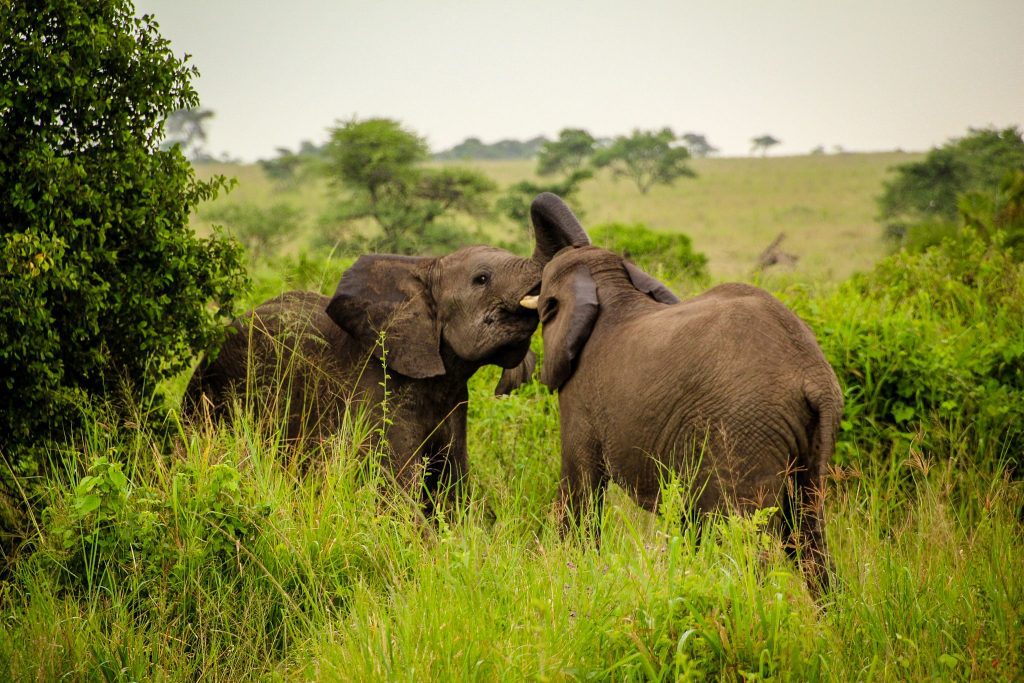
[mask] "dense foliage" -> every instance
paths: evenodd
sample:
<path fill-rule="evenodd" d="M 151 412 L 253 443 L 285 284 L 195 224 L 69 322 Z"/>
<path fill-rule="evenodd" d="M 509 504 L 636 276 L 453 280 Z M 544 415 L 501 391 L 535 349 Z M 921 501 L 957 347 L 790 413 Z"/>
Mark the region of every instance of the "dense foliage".
<path fill-rule="evenodd" d="M 846 403 L 838 462 L 861 464 L 868 458 L 900 458 L 908 444 L 947 453 L 965 445 L 970 458 L 991 467 L 1001 460 L 1019 468 L 1024 462 L 1024 267 L 998 245 L 991 245 L 968 234 L 921 253 L 899 253 L 880 263 L 872 272 L 854 277 L 828 296 L 808 297 L 800 288 L 786 293 L 785 299 L 810 323 L 844 386 Z M 952 434 L 963 443 L 951 443 Z"/>
<path fill-rule="evenodd" d="M 706 281 L 708 276 L 706 255 L 693 251 L 691 239 L 686 234 L 656 231 L 643 224 L 608 223 L 594 226 L 588 231 L 594 245 L 620 253 L 657 278 L 673 285 L 685 281 Z"/>
<path fill-rule="evenodd" d="M 16 2 L 0 11 L 0 291 L 0 451 L 18 474 L 34 473 L 43 445 L 79 427 L 88 404 L 126 392 L 133 402 L 148 403 L 159 381 L 187 367 L 195 352 L 209 345 L 221 332 L 220 320 L 245 280 L 237 245 L 218 236 L 199 240 L 189 226 L 189 211 L 224 185 L 222 178 L 200 183 L 178 149 L 160 150 L 163 120 L 170 112 L 199 104 L 190 82 L 196 71 L 173 55 L 151 17 L 138 17 L 128 0 Z M 210 301 L 220 302 L 220 310 L 207 307 Z M 24 500 L 23 486 L 18 487 L 17 500 Z"/>
<path fill-rule="evenodd" d="M 1012 182 L 1015 174 L 1024 172 L 1024 138 L 1018 128 L 1000 129 L 972 129 L 969 134 L 930 151 L 923 160 L 894 167 L 894 177 L 884 183 L 882 194 L 878 198 L 880 217 L 888 237 L 899 245 L 919 249 L 935 244 L 958 229 L 963 211 L 962 197 L 967 194 L 990 197 L 998 193 L 1001 186 Z"/>

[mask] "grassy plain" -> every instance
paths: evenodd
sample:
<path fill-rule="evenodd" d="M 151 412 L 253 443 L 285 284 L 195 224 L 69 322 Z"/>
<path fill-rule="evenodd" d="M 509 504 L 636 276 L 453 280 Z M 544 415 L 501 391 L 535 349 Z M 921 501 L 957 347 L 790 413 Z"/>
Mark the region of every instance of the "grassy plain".
<path fill-rule="evenodd" d="M 834 593 L 816 604 L 762 517 L 715 520 L 700 545 L 673 513 L 658 517 L 639 511 L 620 490 L 612 488 L 601 550 L 558 539 L 552 502 L 558 489 L 558 399 L 535 383 L 502 400 L 491 396 L 498 372 L 487 367 L 470 383 L 471 480 L 467 506 L 424 525 L 409 502 L 380 496 L 376 456 L 358 454 L 371 426 L 358 422 L 327 445 L 308 472 L 286 457 L 276 425 L 244 413 L 227 425 L 186 429 L 173 422 L 171 445 L 145 429 L 110 429 L 102 419 L 67 455 L 33 548 L 0 589 L 0 680 L 656 681 L 745 680 L 1021 680 L 1024 676 L 1024 490 L 997 467 L 980 463 L 965 434 L 953 430 L 934 453 L 913 433 L 880 454 L 872 443 L 848 442 L 826 497 L 829 542 L 836 566 Z M 713 279 L 749 278 L 756 254 L 780 231 L 789 235 L 783 247 L 801 257 L 796 269 L 774 281 L 810 294 L 871 265 L 883 255 L 872 202 L 886 169 L 909 155 L 880 154 L 766 159 L 714 159 L 693 162 L 700 176 L 642 197 L 631 185 L 602 176 L 585 184 L 580 200 L 585 224 L 639 221 L 692 235 L 696 249 L 708 253 Z M 310 238 L 329 196 L 321 179 L 278 190 L 254 166 L 201 169 L 238 176 L 239 187 L 218 202 L 292 203 L 303 210 L 302 228 L 282 250 L 294 254 Z M 502 186 L 531 176 L 529 162 L 477 163 Z M 259 299 L 282 285 L 260 264 Z M 495 237 L 526 228 L 496 221 L 480 226 Z M 333 289 L 333 274 L 313 285 Z M 837 303 L 838 316 L 856 314 Z"/>
<path fill-rule="evenodd" d="M 627 180 L 616 180 L 605 170 L 583 184 L 577 207 L 585 226 L 609 222 L 646 223 L 651 229 L 685 233 L 692 238 L 695 249 L 709 256 L 709 268 L 714 281 L 749 279 L 761 251 L 780 233 L 787 235 L 781 248 L 800 257 L 793 274 L 800 279 L 839 280 L 869 267 L 885 254 L 874 201 L 889 167 L 918 159 L 918 155 L 894 152 L 890 153 L 822 155 L 792 157 L 696 159 L 690 162 L 698 177 L 678 180 L 671 186 L 655 186 L 645 197 Z M 305 217 L 302 232 L 291 243 L 292 250 L 303 243 L 316 228 L 317 218 L 326 208 L 333 189 L 323 178 L 311 177 L 282 188 L 267 179 L 258 166 L 200 166 L 201 175 L 220 173 L 239 179 L 237 188 L 198 213 L 197 226 L 200 230 L 210 223 L 202 218 L 214 204 L 249 203 L 264 205 L 284 201 L 301 210 Z M 491 177 L 503 189 L 522 180 L 538 180 L 532 160 L 463 162 Z M 483 234 L 501 238 L 526 228 L 498 218 L 478 222 Z"/>

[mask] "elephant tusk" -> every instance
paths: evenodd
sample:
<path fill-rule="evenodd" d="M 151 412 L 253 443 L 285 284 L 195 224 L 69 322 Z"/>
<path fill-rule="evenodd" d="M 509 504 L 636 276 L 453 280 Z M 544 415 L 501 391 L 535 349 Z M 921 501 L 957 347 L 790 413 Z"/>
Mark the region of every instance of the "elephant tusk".
<path fill-rule="evenodd" d="M 537 310 L 538 306 L 538 295 L 530 295 L 522 298 L 519 304 L 524 308 L 533 310 Z"/>

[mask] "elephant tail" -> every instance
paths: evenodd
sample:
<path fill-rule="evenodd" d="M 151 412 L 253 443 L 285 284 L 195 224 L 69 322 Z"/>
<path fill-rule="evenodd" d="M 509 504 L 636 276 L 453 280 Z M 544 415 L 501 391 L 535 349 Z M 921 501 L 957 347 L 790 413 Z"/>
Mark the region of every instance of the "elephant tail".
<path fill-rule="evenodd" d="M 844 405 L 842 393 L 833 375 L 827 383 L 805 381 L 804 392 L 806 400 L 812 412 L 812 425 L 809 456 L 804 464 L 813 481 L 809 482 L 816 485 L 827 469 L 833 455 Z"/>
<path fill-rule="evenodd" d="M 826 383 L 805 382 L 804 395 L 811 412 L 810 438 L 807 456 L 797 468 L 794 476 L 795 490 L 791 490 L 784 503 L 784 519 L 789 535 L 787 551 L 799 560 L 807 578 L 812 595 L 817 596 L 828 592 L 833 568 L 826 544 L 823 519 L 824 477 L 833 455 L 843 408 L 843 398 L 836 379 L 832 374 Z"/>

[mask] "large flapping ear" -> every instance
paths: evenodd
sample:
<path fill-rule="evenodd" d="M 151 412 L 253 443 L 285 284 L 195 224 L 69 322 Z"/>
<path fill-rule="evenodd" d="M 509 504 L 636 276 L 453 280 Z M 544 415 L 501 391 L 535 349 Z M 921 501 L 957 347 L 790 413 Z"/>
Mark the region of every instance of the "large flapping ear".
<path fill-rule="evenodd" d="M 679 303 L 681 300 L 665 285 L 653 277 L 642 270 L 630 261 L 624 259 L 623 264 L 630 280 L 636 289 L 646 294 L 655 300 L 662 303 L 671 304 Z"/>
<path fill-rule="evenodd" d="M 531 349 L 526 354 L 521 362 L 515 367 L 503 370 L 499 381 L 495 389 L 495 396 L 501 396 L 510 394 L 514 389 L 530 381 L 536 366 L 536 356 Z"/>
<path fill-rule="evenodd" d="M 596 285 L 589 270 L 581 265 L 565 278 L 564 282 L 553 295 L 545 300 L 545 305 L 550 305 L 551 299 L 557 299 L 558 309 L 553 318 L 547 311 L 542 311 L 541 318 L 544 322 L 542 334 L 544 346 L 544 360 L 541 373 L 541 381 L 551 389 L 556 390 L 563 386 L 573 373 L 575 360 L 581 354 L 596 321 L 599 309 Z"/>
<path fill-rule="evenodd" d="M 326 312 L 340 327 L 380 358 L 386 353 L 386 365 L 397 373 L 414 378 L 426 378 L 445 374 L 445 369 L 440 354 L 440 331 L 435 311 L 424 281 L 426 266 L 435 259 L 373 254 L 361 256 L 344 274 Z"/>
<path fill-rule="evenodd" d="M 540 193 L 533 201 L 530 210 L 536 242 L 532 259 L 542 266 L 552 259 L 557 252 L 567 247 L 578 247 L 589 246 L 591 242 L 580 222 L 571 210 L 559 196 L 549 192 Z"/>

